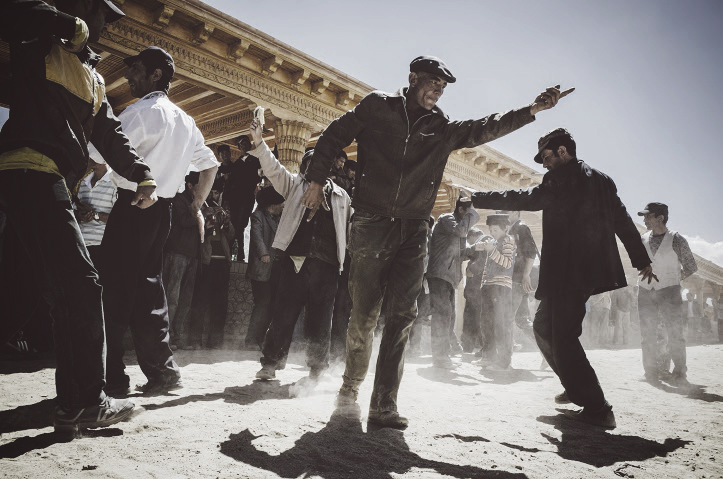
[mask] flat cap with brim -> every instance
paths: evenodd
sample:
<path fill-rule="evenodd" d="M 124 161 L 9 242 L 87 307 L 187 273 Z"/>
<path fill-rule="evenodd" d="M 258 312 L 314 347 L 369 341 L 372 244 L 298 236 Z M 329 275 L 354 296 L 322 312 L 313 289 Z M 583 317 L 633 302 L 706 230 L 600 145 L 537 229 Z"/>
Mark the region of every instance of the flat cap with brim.
<path fill-rule="evenodd" d="M 644 216 L 647 214 L 652 213 L 656 216 L 668 216 L 668 206 L 662 203 L 656 202 L 652 202 L 647 204 L 644 210 L 638 212 L 638 216 Z"/>
<path fill-rule="evenodd" d="M 117 7 L 112 0 L 102 0 L 107 6 L 110 10 L 110 13 L 106 17 L 106 23 L 112 23 L 120 19 L 125 16 L 124 12 Z"/>
<path fill-rule="evenodd" d="M 157 68 L 167 73 L 172 77 L 175 72 L 175 65 L 172 56 L 162 49 L 156 46 L 151 46 L 135 55 L 123 59 L 124 63 L 130 67 L 137 61 L 142 61 L 144 65 L 149 66 L 154 69 Z"/>
<path fill-rule="evenodd" d="M 509 219 L 508 215 L 504 214 L 489 214 L 486 219 L 486 224 L 489 226 L 494 225 L 505 226 L 509 226 Z"/>
<path fill-rule="evenodd" d="M 284 197 L 275 190 L 272 186 L 262 188 L 257 194 L 256 197 L 256 201 L 259 207 L 264 208 L 268 206 L 277 205 L 285 202 Z"/>
<path fill-rule="evenodd" d="M 436 75 L 444 79 L 449 83 L 455 83 L 456 79 L 447 66 L 441 59 L 433 56 L 424 55 L 416 58 L 410 63 L 410 72 L 424 72 Z"/>
<path fill-rule="evenodd" d="M 562 137 L 566 137 L 574 142 L 572 135 L 564 128 L 558 128 L 549 132 L 543 136 L 538 140 L 538 153 L 535 155 L 534 160 L 537 163 L 542 164 L 543 162 L 541 155 L 542 152 L 553 139 Z"/>

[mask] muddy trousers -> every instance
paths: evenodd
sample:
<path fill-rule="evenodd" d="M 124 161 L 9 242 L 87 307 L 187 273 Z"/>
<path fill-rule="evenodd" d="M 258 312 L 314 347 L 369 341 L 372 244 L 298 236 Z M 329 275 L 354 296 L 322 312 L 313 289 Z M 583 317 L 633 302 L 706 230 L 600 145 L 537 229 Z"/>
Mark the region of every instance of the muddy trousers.
<path fill-rule="evenodd" d="M 50 307 L 57 365 L 55 375 L 58 404 L 67 410 L 95 406 L 106 397 L 102 390 L 105 384 L 105 336 L 101 296 L 102 289 L 98 281 L 98 275 L 85 246 L 80 230 L 74 216 L 65 182 L 56 175 L 23 169 L 0 171 L 0 208 L 6 213 L 8 224 L 4 234 L 17 236 L 18 243 L 22 246 L 13 260 L 22 262 L 23 267 L 32 271 L 33 285 L 20 281 L 8 281 L 9 288 L 1 292 L 13 300 L 23 297 L 26 288 L 37 289 Z M 26 316 L 19 315 L 2 319 L 2 330 L 8 332 L 2 343 L 7 340 L 29 320 L 33 311 L 29 309 Z"/>
<path fill-rule="evenodd" d="M 558 376 L 571 401 L 577 405 L 597 410 L 606 405 L 605 397 L 595 372 L 588 360 L 579 339 L 582 332 L 582 322 L 585 315 L 585 304 L 590 296 L 590 291 L 569 289 L 559 291 L 542 298 L 534 318 L 533 327 L 538 346 L 549 365 Z"/>
<path fill-rule="evenodd" d="M 657 290 L 647 290 L 641 287 L 638 294 L 638 306 L 640 322 L 642 356 L 645 373 L 654 377 L 658 374 L 661 363 L 670 363 L 659 356 L 657 344 L 658 325 L 662 323 L 666 330 L 668 341 L 668 349 L 674 365 L 673 374 L 679 376 L 685 377 L 687 372 L 686 359 L 685 330 L 685 319 L 683 318 L 681 290 L 680 286 L 673 286 Z"/>
<path fill-rule="evenodd" d="M 170 200 L 162 198 L 144 210 L 130 204 L 135 192 L 119 188 L 118 198 L 109 216 L 101 246 L 102 264 L 100 272 L 102 278 L 107 338 L 107 381 L 110 386 L 129 386 L 129 378 L 125 373 L 123 338 L 127 329 L 131 330 L 139 367 L 150 381 L 171 383 L 180 378 L 180 370 L 174 359 L 170 346 L 168 307 L 162 279 L 163 261 L 163 248 L 170 229 L 171 207 Z"/>
<path fill-rule="evenodd" d="M 511 308 L 511 288 L 499 285 L 483 285 L 480 291 L 481 301 L 481 308 L 492 326 L 492 333 L 488 339 L 490 358 L 498 365 L 505 368 L 510 366 L 511 362 L 513 349 L 514 313 Z"/>
<path fill-rule="evenodd" d="M 422 287 L 425 259 L 427 248 L 427 232 L 425 220 L 411 220 L 390 218 L 357 210 L 352 220 L 349 247 L 352 260 L 350 270 L 349 287 L 353 306 L 347 334 L 347 360 L 343 380 L 342 391 L 357 393 L 367 373 L 372 351 L 373 334 L 379 317 L 383 298 L 387 296 L 388 307 L 377 362 L 369 411 L 395 411 L 397 407 L 397 395 L 403 373 L 405 348 L 411 327 L 417 315 L 416 299 Z"/>

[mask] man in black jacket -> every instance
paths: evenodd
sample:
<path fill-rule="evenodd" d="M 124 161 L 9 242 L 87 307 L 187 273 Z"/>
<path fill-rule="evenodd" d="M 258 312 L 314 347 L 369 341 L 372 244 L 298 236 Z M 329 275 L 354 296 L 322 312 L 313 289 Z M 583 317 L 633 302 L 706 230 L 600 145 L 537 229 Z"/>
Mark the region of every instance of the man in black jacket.
<path fill-rule="evenodd" d="M 626 280 L 615 237 L 619 237 L 628 253 L 633 266 L 639 270 L 643 280 L 654 278 L 650 260 L 636 228 L 619 197 L 614 182 L 606 175 L 594 169 L 576 157 L 576 143 L 566 129 L 558 128 L 539 139 L 535 161 L 548 170 L 541 184 L 531 189 L 499 192 L 477 192 L 472 195 L 475 208 L 533 211 L 543 210 L 543 242 L 539 284 L 535 297 L 541 301 L 535 316 L 533 327 L 539 348 L 566 390 L 555 398 L 558 403 L 572 402 L 583 407 L 582 411 L 569 414 L 573 419 L 608 428 L 616 426 L 612 407 L 605 399 L 604 393 L 579 341 L 586 302 L 590 296 L 626 286 Z"/>
<path fill-rule="evenodd" d="M 109 0 L 56 0 L 57 9 L 39 0 L 11 0 L 0 3 L 0 36 L 10 44 L 12 102 L 9 119 L 0 132 L 0 207 L 7 215 L 10 232 L 24 245 L 22 260 L 32 272 L 43 297 L 51 309 L 57 361 L 56 380 L 57 404 L 52 420 L 56 430 L 76 431 L 80 428 L 108 426 L 129 417 L 134 406 L 131 401 L 114 399 L 105 395 L 105 338 L 101 292 L 96 269 L 90 258 L 72 210 L 68 187 L 72 188 L 85 171 L 88 163 L 88 140 L 92 141 L 113 170 L 138 186 L 131 204 L 146 209 L 156 202 L 155 184 L 148 167 L 135 152 L 108 103 L 102 78 L 94 69 L 100 58 L 85 45 L 97 41 L 105 25 L 121 18 L 124 14 Z M 21 324 L 6 323 L 10 337 L 20 327 L 26 318 L 16 318 Z M 28 285 L 16 284 L 20 291 Z M 0 336 L 0 345 L 8 339 Z"/>
<path fill-rule="evenodd" d="M 389 296 L 390 312 L 386 319 L 368 417 L 370 423 L 404 429 L 409 422 L 397 413 L 397 395 L 403 371 L 404 352 L 410 328 L 416 316 L 416 299 L 422 286 L 427 240 L 426 222 L 432 210 L 448 157 L 453 150 L 480 145 L 505 135 L 533 121 L 536 112 L 554 107 L 561 95 L 558 88 L 549 88 L 531 104 L 502 114 L 494 114 L 478 120 L 451 121 L 436 105 L 447 84 L 457 81 L 444 62 L 433 56 L 419 56 L 410 63 L 409 87 L 392 94 L 376 91 L 369 94 L 353 109 L 330 124 L 322 134 L 316 146 L 317 158 L 307 176 L 311 183 L 302 200 L 304 206 L 312 210 L 309 218 L 323 202 L 323 185 L 337 152 L 356 140 L 358 145 L 358 169 L 352 206 L 356 208 L 351 227 L 349 246 L 351 257 L 349 287 L 354 306 L 348 329 L 346 369 L 337 401 L 338 407 L 355 409 L 358 390 L 366 375 L 371 354 L 372 332 L 376 326 L 383 297 Z"/>

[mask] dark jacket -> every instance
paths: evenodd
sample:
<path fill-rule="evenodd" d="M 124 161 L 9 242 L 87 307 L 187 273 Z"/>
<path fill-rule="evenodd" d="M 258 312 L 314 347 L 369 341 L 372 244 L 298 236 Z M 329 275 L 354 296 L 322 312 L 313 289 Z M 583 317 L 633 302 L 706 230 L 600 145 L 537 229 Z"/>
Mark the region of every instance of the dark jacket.
<path fill-rule="evenodd" d="M 638 231 L 617 194 L 616 187 L 612 179 L 578 159 L 573 159 L 566 164 L 545 174 L 541 184 L 527 190 L 516 190 L 497 192 L 478 192 L 473 194 L 473 205 L 478 208 L 532 211 L 543 210 L 543 243 L 542 247 L 539 284 L 535 297 L 540 300 L 560 288 L 589 290 L 592 295 L 626 286 L 626 280 L 615 237 L 619 237 L 628 253 L 633 266 L 640 270 L 651 263 Z"/>
<path fill-rule="evenodd" d="M 272 245 L 277 229 L 279 222 L 279 217 L 275 217 L 268 212 L 265 208 L 258 208 L 251 214 L 251 228 L 247 275 L 248 279 L 256 281 L 269 281 L 271 277 L 271 272 L 275 255 Z M 262 263 L 261 256 L 269 255 L 271 259 L 271 263 Z"/>
<path fill-rule="evenodd" d="M 429 262 L 427 270 L 427 278 L 438 278 L 450 283 L 452 287 L 457 288 L 462 278 L 462 263 L 467 257 L 467 246 L 466 239 L 469 231 L 479 220 L 479 215 L 474 209 L 470 209 L 461 220 L 457 220 L 453 213 L 444 214 L 440 216 L 433 229 L 429 249 Z"/>
<path fill-rule="evenodd" d="M 121 126 L 105 96 L 105 88 L 102 77 L 93 69 L 101 58 L 88 48 L 77 54 L 68 53 L 52 41 L 53 36 L 65 39 L 73 38 L 75 30 L 75 17 L 60 12 L 39 0 L 4 0 L 0 5 L 0 37 L 10 43 L 11 94 L 10 115 L 0 134 L 0 154 L 26 146 L 52 159 L 71 188 L 86 170 L 89 156 L 87 143 L 91 141 L 112 169 L 130 181 L 139 182 L 152 178 L 149 167 L 140 159 L 128 139 L 121 131 Z"/>
<path fill-rule="evenodd" d="M 418 119 L 413 125 L 409 125 L 405 105 L 405 88 L 394 94 L 376 91 L 369 94 L 353 109 L 334 121 L 325 129 L 317 143 L 308 179 L 323 185 L 329 173 L 332 163 L 338 152 L 356 140 L 358 164 L 352 206 L 367 212 L 388 217 L 411 219 L 427 219 L 431 213 L 449 154 L 456 149 L 477 146 L 503 136 L 535 120 L 527 107 L 502 114 L 494 114 L 478 120 L 452 121 L 437 107 Z"/>
<path fill-rule="evenodd" d="M 224 202 L 227 202 L 231 208 L 247 205 L 253 206 L 255 199 L 256 186 L 261 182 L 261 178 L 258 173 L 261 168 L 259 158 L 249 155 L 244 160 L 239 157 L 235 162 L 228 164 L 222 164 L 219 170 L 222 174 L 228 173 L 228 178 L 224 188 Z"/>
<path fill-rule="evenodd" d="M 198 229 L 198 224 L 195 214 L 191 213 L 192 193 L 187 190 L 177 194 L 172 200 L 172 212 L 171 229 L 164 247 L 164 252 L 171 252 L 185 255 L 194 258 L 199 258 L 200 235 Z"/>

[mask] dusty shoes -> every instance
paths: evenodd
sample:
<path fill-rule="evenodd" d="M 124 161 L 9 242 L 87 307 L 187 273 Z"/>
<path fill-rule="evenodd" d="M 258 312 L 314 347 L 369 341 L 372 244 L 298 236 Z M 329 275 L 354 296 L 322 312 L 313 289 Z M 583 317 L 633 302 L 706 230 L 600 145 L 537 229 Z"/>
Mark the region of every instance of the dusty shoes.
<path fill-rule="evenodd" d="M 433 367 L 441 369 L 445 369 L 449 370 L 454 369 L 458 366 L 448 357 L 433 358 Z"/>
<path fill-rule="evenodd" d="M 263 365 L 261 370 L 256 373 L 256 378 L 260 380 L 264 380 L 265 381 L 275 379 L 275 367 L 267 364 L 268 365 Z"/>
<path fill-rule="evenodd" d="M 570 404 L 571 402 L 566 391 L 563 391 L 563 392 L 555 396 L 555 403 L 558 404 Z"/>
<path fill-rule="evenodd" d="M 565 416 L 576 421 L 607 429 L 614 429 L 616 426 L 616 420 L 611 405 L 607 404 L 598 410 L 591 410 L 588 406 L 579 411 L 564 411 Z"/>
<path fill-rule="evenodd" d="M 66 410 L 60 407 L 56 407 L 52 419 L 54 427 L 56 432 L 78 434 L 81 429 L 92 428 L 106 427 L 124 420 L 130 417 L 134 408 L 134 403 L 127 399 L 117 399 L 107 396 L 99 405 L 87 408 L 70 410 Z"/>
<path fill-rule="evenodd" d="M 386 427 L 398 429 L 406 429 L 409 423 L 408 419 L 401 416 L 395 411 L 370 411 L 367 422 L 370 424 L 380 427 Z"/>
<path fill-rule="evenodd" d="M 145 384 L 141 385 L 137 385 L 135 389 L 145 395 L 160 395 L 183 388 L 183 385 L 180 378 L 175 378 L 177 379 L 169 381 L 161 380 L 150 380 Z"/>

